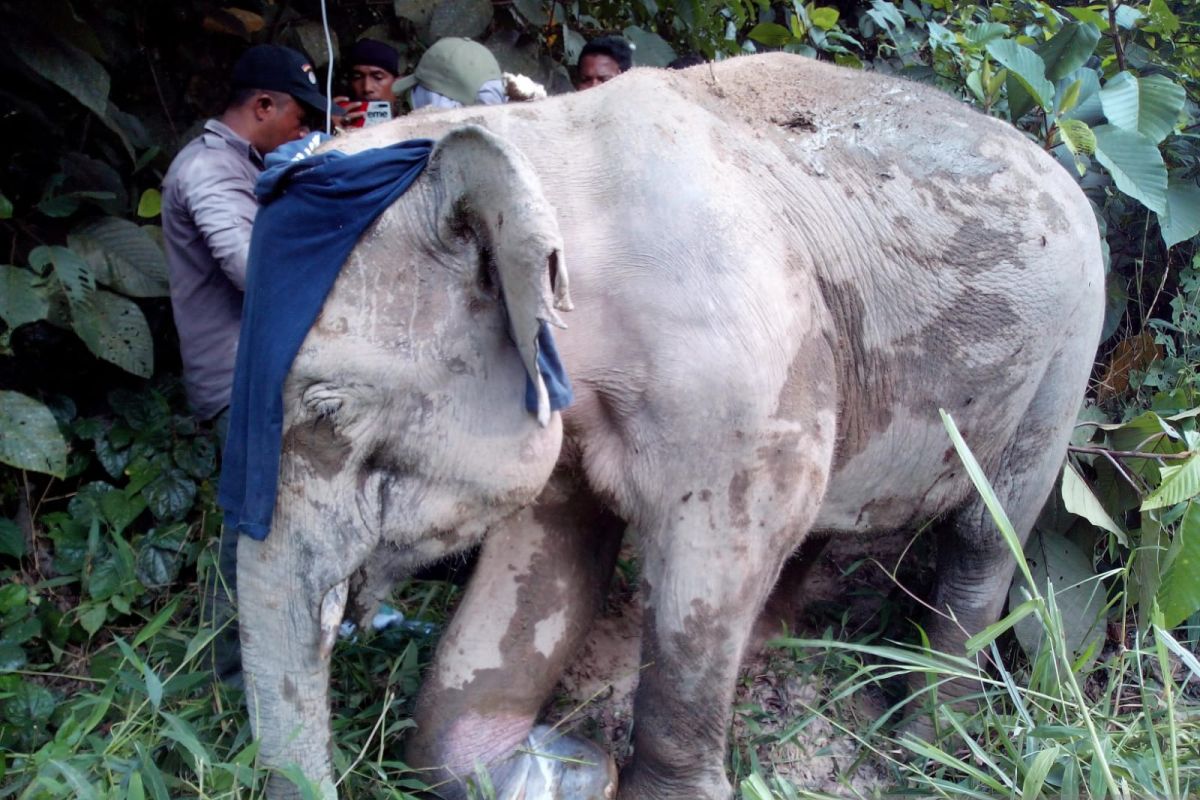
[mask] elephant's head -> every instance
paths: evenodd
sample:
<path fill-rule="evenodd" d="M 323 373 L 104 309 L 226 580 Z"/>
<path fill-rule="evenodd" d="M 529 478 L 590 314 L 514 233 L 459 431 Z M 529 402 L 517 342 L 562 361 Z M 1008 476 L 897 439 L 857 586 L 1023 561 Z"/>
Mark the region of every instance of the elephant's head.
<path fill-rule="evenodd" d="M 561 326 L 555 307 L 569 309 L 566 272 L 555 215 L 526 159 L 510 145 L 477 126 L 454 129 L 438 143 L 421 178 L 365 235 L 352 254 L 295 361 L 286 387 L 283 484 L 311 494 L 315 477 L 336 493 L 322 499 L 341 529 L 358 528 L 427 560 L 477 538 L 491 523 L 533 499 L 550 474 L 561 442 L 561 423 L 550 410 L 536 365 L 538 332 L 543 320 Z M 526 375 L 533 377 L 540 401 L 535 417 L 525 409 Z"/>
<path fill-rule="evenodd" d="M 481 128 L 470 126 L 452 131 L 437 144 L 421 177 L 366 232 L 347 261 L 292 366 L 284 388 L 284 418 L 279 487 L 271 533 L 262 543 L 243 538 L 238 547 L 244 666 L 263 755 L 271 765 L 298 759 L 313 778 L 328 779 L 328 764 L 311 764 L 312 754 L 328 754 L 328 654 L 353 574 L 399 573 L 471 545 L 493 523 L 533 500 L 551 475 L 562 442 L 561 419 L 551 412 L 537 367 L 537 340 L 542 321 L 562 325 L 554 309 L 570 309 L 561 239 L 554 215 L 528 162 L 516 149 Z M 533 415 L 525 407 L 526 377 L 532 375 L 539 407 Z"/>

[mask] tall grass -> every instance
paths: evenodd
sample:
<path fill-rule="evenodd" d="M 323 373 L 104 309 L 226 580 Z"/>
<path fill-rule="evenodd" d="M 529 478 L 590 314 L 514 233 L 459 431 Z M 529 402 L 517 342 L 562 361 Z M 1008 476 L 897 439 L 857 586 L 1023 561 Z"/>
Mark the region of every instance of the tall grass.
<path fill-rule="evenodd" d="M 1200 705 L 1197 701 L 1200 661 L 1162 625 L 1162 616 L 1155 607 L 1147 634 L 1131 630 L 1132 644 L 1120 644 L 1099 661 L 1073 656 L 1056 596 L 1071 587 L 1037 586 L 1007 515 L 951 418 L 943 412 L 943 419 L 956 450 L 1025 577 L 1028 596 L 1002 619 L 969 639 L 967 658 L 952 657 L 917 646 L 840 642 L 831 637 L 778 639 L 773 644 L 799 659 L 820 653 L 837 665 L 841 676 L 820 707 L 810 709 L 808 719 L 820 717 L 839 725 L 846 698 L 882 686 L 926 684 L 925 691 L 908 694 L 865 730 L 842 724 L 842 732 L 858 741 L 863 753 L 886 766 L 895 783 L 888 796 L 963 798 L 1131 798 L 1182 800 L 1200 795 Z M 1042 631 L 1042 647 L 1016 674 L 1005 667 L 998 639 L 1025 618 L 1035 619 Z M 747 800 L 789 800 L 830 796 L 789 785 L 784 779 L 755 771 L 740 782 L 741 794 Z M 968 714 L 950 705 L 924 703 L 922 697 L 943 682 L 964 677 L 978 684 L 978 710 Z M 936 734 L 932 742 L 912 736 L 899 721 L 911 709 L 934 715 Z M 979 668 L 974 656 L 985 656 L 986 669 Z"/>

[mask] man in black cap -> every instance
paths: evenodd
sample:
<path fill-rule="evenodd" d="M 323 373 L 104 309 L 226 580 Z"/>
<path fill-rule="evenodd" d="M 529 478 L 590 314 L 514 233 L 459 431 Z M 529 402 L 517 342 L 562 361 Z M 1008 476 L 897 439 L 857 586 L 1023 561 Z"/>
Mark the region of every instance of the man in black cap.
<path fill-rule="evenodd" d="M 348 52 L 344 62 L 350 65 L 351 85 L 355 100 L 368 101 L 379 101 L 384 100 L 394 104 L 397 98 L 391 86 L 399 75 L 399 54 L 394 48 L 382 42 L 370 39 L 360 39 Z"/>
<path fill-rule="evenodd" d="M 186 393 L 194 414 L 203 421 L 213 420 L 220 434 L 222 412 L 228 407 L 235 362 L 252 225 L 258 208 L 254 190 L 266 153 L 307 133 L 306 115 L 325 117 L 327 101 L 317 88 L 317 76 L 303 55 L 286 47 L 260 44 L 244 52 L 233 69 L 231 95 L 223 114 L 206 122 L 203 134 L 186 145 L 174 159 L 164 180 L 162 194 L 162 224 L 174 318 L 179 337 Z M 221 536 L 220 571 L 228 587 L 232 588 L 236 571 L 235 535 Z M 228 645 L 217 650 L 218 674 L 225 677 L 241 670 L 235 630 Z"/>

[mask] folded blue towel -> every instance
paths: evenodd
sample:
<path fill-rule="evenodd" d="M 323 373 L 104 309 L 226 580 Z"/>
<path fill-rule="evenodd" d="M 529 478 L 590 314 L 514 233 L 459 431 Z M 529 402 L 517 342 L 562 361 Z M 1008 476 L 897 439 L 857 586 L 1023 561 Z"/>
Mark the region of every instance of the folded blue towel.
<path fill-rule="evenodd" d="M 413 183 L 425 166 L 434 142 L 416 139 L 351 155 L 336 151 L 311 155 L 322 135 L 316 134 L 270 153 L 255 190 L 261 206 L 253 228 L 240 339 L 231 398 L 229 428 L 222 460 L 219 499 L 229 525 L 255 539 L 264 539 L 269 532 L 277 488 L 283 419 L 282 387 L 293 360 L 344 263 L 363 231 Z M 539 332 L 539 362 L 554 410 L 567 406 L 572 400 L 571 388 L 545 322 Z M 536 413 L 536 394 L 527 376 L 526 407 Z"/>

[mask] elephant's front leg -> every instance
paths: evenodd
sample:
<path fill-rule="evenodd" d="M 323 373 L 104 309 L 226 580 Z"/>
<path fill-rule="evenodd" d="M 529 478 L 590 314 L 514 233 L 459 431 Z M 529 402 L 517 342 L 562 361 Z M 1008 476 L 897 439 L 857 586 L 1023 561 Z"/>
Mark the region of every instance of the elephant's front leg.
<path fill-rule="evenodd" d="M 281 464 L 280 493 L 270 535 L 262 542 L 243 536 L 238 544 L 238 572 L 240 627 L 246 698 L 252 728 L 260 744 L 260 762 L 274 771 L 295 763 L 309 779 L 320 786 L 323 798 L 336 797 L 330 761 L 331 747 L 329 696 L 330 655 L 347 600 L 348 579 L 372 549 L 375 540 L 359 526 L 322 510 L 338 507 L 330 483 L 318 480 L 296 481 L 296 465 Z M 290 780 L 276 774 L 269 781 L 267 795 L 273 800 L 305 796 Z"/>
<path fill-rule="evenodd" d="M 433 771 L 425 779 L 444 797 L 464 797 L 465 786 L 481 768 L 488 771 L 498 798 L 516 797 L 591 800 L 612 797 L 611 763 L 603 752 L 535 726 L 536 717 L 568 660 L 581 643 L 604 598 L 620 544 L 624 523 L 604 510 L 588 490 L 572 478 L 554 476 L 537 503 L 489 532 L 461 605 L 441 641 L 432 668 L 423 685 L 414 716 L 418 726 L 407 752 L 410 765 Z M 549 758 L 529 755 L 535 752 L 549 753 Z"/>
<path fill-rule="evenodd" d="M 811 526 L 825 483 L 827 462 L 819 451 L 813 458 L 798 450 L 785 453 L 773 444 L 761 448 L 780 455 L 775 464 L 745 461 L 723 480 L 676 487 L 675 502 L 639 531 L 642 548 L 643 604 L 642 673 L 634 704 L 634 756 L 620 776 L 620 799 L 629 800 L 727 800 L 734 794 L 724 768 L 731 709 L 738 671 L 757 618 L 779 574 L 782 563 Z"/>

